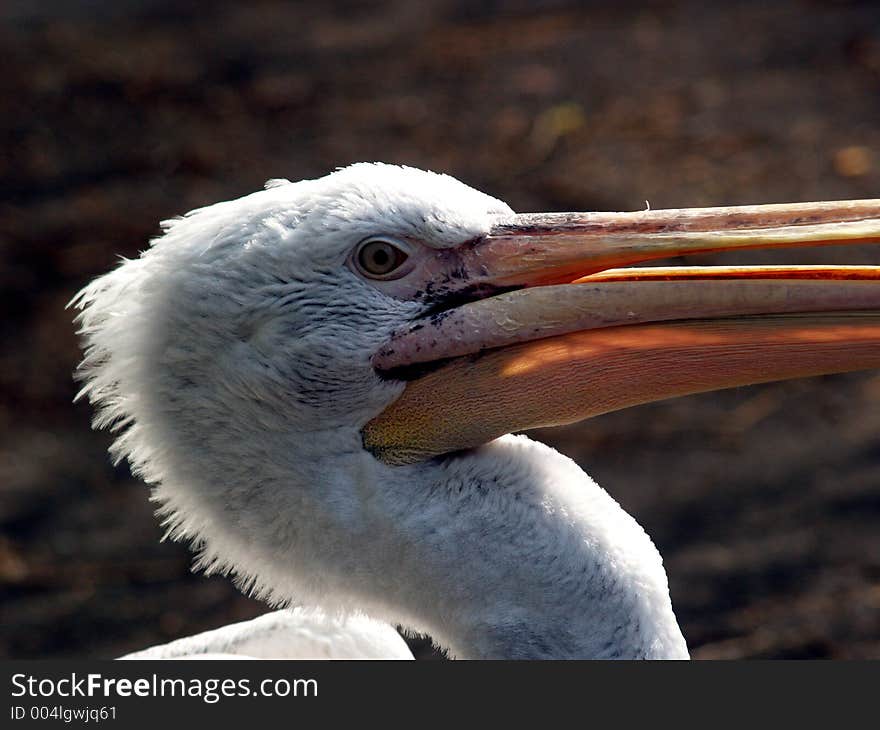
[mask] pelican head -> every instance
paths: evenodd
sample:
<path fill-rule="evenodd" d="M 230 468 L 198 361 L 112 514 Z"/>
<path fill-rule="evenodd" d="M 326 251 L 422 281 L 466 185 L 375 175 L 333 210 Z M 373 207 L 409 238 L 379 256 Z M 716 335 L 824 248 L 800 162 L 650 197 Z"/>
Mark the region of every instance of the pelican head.
<path fill-rule="evenodd" d="M 170 536 L 192 542 L 202 569 L 232 573 L 239 585 L 276 604 L 320 605 L 338 613 L 356 610 L 428 634 L 457 657 L 686 657 L 688 652 L 675 619 L 660 556 L 640 526 L 570 460 L 530 439 L 504 435 L 528 427 L 560 424 L 657 398 L 776 379 L 880 365 L 877 271 L 869 267 L 616 268 L 652 259 L 724 249 L 850 242 L 878 237 L 877 201 L 620 214 L 515 214 L 507 205 L 448 176 L 383 164 L 356 164 L 317 180 L 272 182 L 261 192 L 200 209 L 168 223 L 148 251 L 88 285 L 75 299 L 85 350 L 82 392 L 99 408 L 95 425 L 116 431 L 112 452 L 149 483 Z"/>

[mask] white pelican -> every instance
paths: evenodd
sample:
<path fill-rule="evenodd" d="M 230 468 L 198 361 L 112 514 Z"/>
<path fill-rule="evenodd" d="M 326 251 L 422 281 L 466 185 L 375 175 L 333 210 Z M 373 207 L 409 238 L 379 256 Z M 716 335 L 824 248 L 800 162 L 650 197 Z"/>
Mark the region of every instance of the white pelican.
<path fill-rule="evenodd" d="M 320 621 L 346 623 L 361 615 L 428 634 L 454 658 L 686 658 L 689 652 L 674 615 L 661 558 L 644 529 L 569 458 L 512 431 L 573 421 L 642 402 L 716 388 L 880 366 L 880 269 L 871 267 L 613 268 L 675 255 L 742 248 L 849 243 L 880 237 L 880 200 L 629 213 L 515 214 L 507 205 L 448 176 L 383 164 L 356 164 L 315 181 L 271 181 L 265 190 L 171 220 L 149 250 L 87 286 L 75 297 L 85 350 L 82 391 L 98 409 L 95 426 L 116 430 L 112 452 L 151 485 L 169 536 L 193 543 L 201 569 L 231 573 L 239 586 L 275 605 L 314 606 Z M 249 652 L 239 626 L 160 653 Z M 296 656 L 292 640 L 281 651 Z"/>
<path fill-rule="evenodd" d="M 341 616 L 328 615 L 319 608 L 296 607 L 272 612 L 249 621 L 240 622 L 126 655 L 123 659 L 279 659 L 283 658 L 312 659 L 412 659 L 412 655 L 402 637 L 390 626 L 360 614 Z"/>

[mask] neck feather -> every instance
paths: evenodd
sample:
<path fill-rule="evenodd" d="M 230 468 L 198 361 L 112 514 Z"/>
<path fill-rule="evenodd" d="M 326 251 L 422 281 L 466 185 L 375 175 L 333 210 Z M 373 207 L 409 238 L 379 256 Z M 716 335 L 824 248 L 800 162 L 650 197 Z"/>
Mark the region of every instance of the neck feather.
<path fill-rule="evenodd" d="M 505 437 L 479 450 L 418 469 L 394 485 L 391 498 L 399 506 L 398 529 L 412 561 L 408 572 L 402 559 L 397 562 L 412 583 L 404 587 L 415 627 L 424 630 L 463 658 L 686 658 L 686 645 L 672 611 L 666 576 L 659 553 L 643 529 L 602 489 L 572 461 L 546 446 L 522 437 Z"/>
<path fill-rule="evenodd" d="M 256 487 L 226 489 L 224 500 L 210 499 L 212 505 L 188 506 L 210 516 L 200 526 L 208 559 L 232 570 L 242 582 L 273 601 L 319 604 L 331 610 L 362 609 L 373 616 L 429 636 L 458 658 L 687 658 L 686 645 L 673 614 L 662 559 L 647 534 L 620 506 L 570 459 L 525 437 L 507 436 L 470 453 L 409 467 L 386 468 L 361 452 L 354 451 L 333 469 L 325 465 L 310 476 L 298 474 L 296 486 L 267 478 Z M 231 493 L 241 502 L 240 515 L 251 509 L 252 521 L 239 519 L 231 526 L 227 515 L 210 511 L 222 502 L 228 512 Z M 258 503 L 264 515 L 252 515 Z M 231 565 L 222 558 L 235 555 Z"/>

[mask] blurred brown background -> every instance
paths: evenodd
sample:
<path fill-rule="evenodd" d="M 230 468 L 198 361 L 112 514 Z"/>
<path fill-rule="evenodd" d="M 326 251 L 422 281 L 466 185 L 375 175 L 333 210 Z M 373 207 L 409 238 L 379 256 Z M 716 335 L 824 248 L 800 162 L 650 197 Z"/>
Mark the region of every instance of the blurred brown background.
<path fill-rule="evenodd" d="M 515 2 L 451 0 L 325 3 L 5 0 L 0 9 L 0 491 L 0 657 L 107 657 L 260 613 L 265 607 L 241 595 L 225 579 L 192 575 L 185 546 L 163 543 L 144 486 L 107 460 L 108 436 L 90 431 L 88 406 L 70 404 L 76 390 L 70 376 L 79 356 L 67 301 L 86 281 L 146 246 L 160 219 L 257 189 L 268 177 L 315 177 L 354 160 L 385 160 L 445 171 L 508 201 L 517 210 L 618 209 L 767 202 L 880 196 L 880 11 L 874 2 L 795 1 Z M 644 407 L 539 435 L 575 457 L 647 528 L 665 557 L 676 611 L 695 657 L 880 657 L 880 375 L 867 373 L 723 392 Z M 877 253 L 852 250 L 836 260 L 880 263 Z"/>

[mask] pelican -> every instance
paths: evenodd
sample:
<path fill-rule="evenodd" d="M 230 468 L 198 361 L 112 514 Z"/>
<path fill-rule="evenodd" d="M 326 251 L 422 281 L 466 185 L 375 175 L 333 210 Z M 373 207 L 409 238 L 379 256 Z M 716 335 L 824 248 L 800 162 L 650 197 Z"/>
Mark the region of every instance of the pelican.
<path fill-rule="evenodd" d="M 648 401 L 735 386 L 880 366 L 880 267 L 833 266 L 677 267 L 638 264 L 695 253 L 787 246 L 851 244 L 880 238 L 880 200 L 620 213 L 515 214 L 509 206 L 446 175 L 379 163 L 358 163 L 312 181 L 271 180 L 261 192 L 202 208 L 166 223 L 148 250 L 86 286 L 74 299 L 84 350 L 81 392 L 96 408 L 95 426 L 116 432 L 110 452 L 149 484 L 168 536 L 191 543 L 199 569 L 230 574 L 239 586 L 283 612 L 148 651 L 150 657 L 213 653 L 297 656 L 298 634 L 305 634 L 306 655 L 361 655 L 360 633 L 383 634 L 365 654 L 407 655 L 389 626 L 426 634 L 455 658 L 688 658 L 688 648 L 674 614 L 661 556 L 641 526 L 567 456 L 513 431 L 568 423 Z M 348 646 L 335 654 L 319 637 L 325 629 Z"/>

